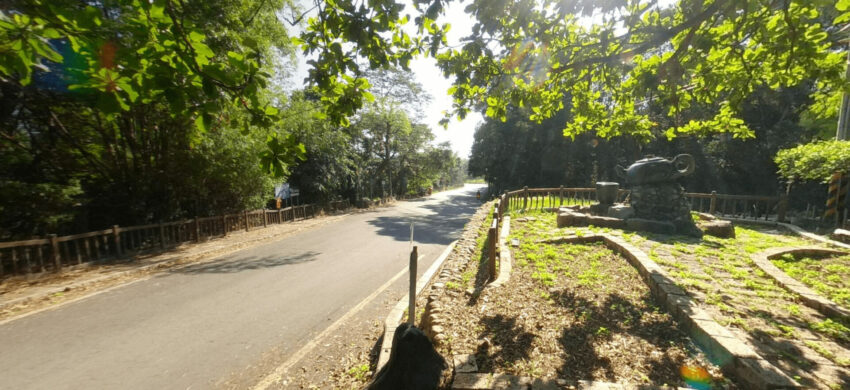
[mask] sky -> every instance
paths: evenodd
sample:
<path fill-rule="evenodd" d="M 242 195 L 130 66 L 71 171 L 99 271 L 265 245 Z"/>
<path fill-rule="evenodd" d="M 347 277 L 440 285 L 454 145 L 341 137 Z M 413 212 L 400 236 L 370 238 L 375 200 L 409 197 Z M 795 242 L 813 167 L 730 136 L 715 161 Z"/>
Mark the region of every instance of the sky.
<path fill-rule="evenodd" d="M 471 150 L 475 127 L 483 121 L 483 116 L 477 112 L 470 113 L 462 122 L 453 118 L 446 129 L 439 125 L 439 121 L 443 116 L 443 112 L 450 109 L 452 100 L 447 91 L 451 85 L 451 81 L 443 77 L 432 58 L 418 57 L 411 62 L 410 67 L 417 80 L 431 96 L 431 101 L 427 106 L 423 107 L 425 124 L 430 126 L 436 138 L 434 142 L 439 143 L 448 141 L 459 157 L 468 158 Z M 464 5 L 453 1 L 447 9 L 445 16 L 441 18 L 440 23 L 450 23 L 451 27 L 447 37 L 449 45 L 457 44 L 461 38 L 470 34 L 473 23 L 472 18 L 463 12 Z M 299 51 L 296 67 L 292 75 L 288 80 L 293 83 L 300 85 L 307 74 L 306 58 Z M 408 33 L 413 33 L 416 29 L 411 17 L 416 14 L 412 8 L 408 7 L 411 20 L 408 24 L 409 29 Z"/>

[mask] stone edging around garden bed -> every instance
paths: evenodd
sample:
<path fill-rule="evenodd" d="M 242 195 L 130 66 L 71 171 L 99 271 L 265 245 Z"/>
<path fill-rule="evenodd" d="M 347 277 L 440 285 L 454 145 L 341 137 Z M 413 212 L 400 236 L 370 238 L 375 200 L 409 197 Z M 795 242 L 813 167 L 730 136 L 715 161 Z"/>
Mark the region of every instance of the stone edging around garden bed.
<path fill-rule="evenodd" d="M 827 316 L 850 318 L 850 311 L 821 296 L 816 292 L 795 279 L 789 276 L 783 271 L 774 265 L 770 260 L 788 254 L 800 256 L 813 255 L 817 256 L 830 255 L 847 255 L 848 253 L 843 251 L 811 247 L 801 248 L 787 248 L 776 248 L 751 255 L 751 258 L 757 266 L 780 285 L 791 292 L 799 296 L 805 305 L 814 309 Z"/>
<path fill-rule="evenodd" d="M 396 328 L 400 324 L 405 311 L 408 307 L 408 302 L 409 296 L 406 295 L 401 298 L 390 312 L 384 321 L 384 327 L 382 343 L 376 367 L 374 371 L 376 375 L 387 362 L 391 353 L 392 342 Z M 417 281 L 416 290 L 415 294 L 418 297 L 428 284 L 429 285 L 437 274 L 437 271 L 441 269 L 443 264 L 455 247 L 458 241 L 453 241 L 441 254 Z"/>
<path fill-rule="evenodd" d="M 776 226 L 785 228 L 800 236 L 816 241 L 829 245 L 846 249 L 850 249 L 850 244 L 843 243 L 809 232 L 798 226 L 788 223 L 771 221 L 753 220 L 736 218 L 718 217 L 718 218 L 727 220 L 738 223 L 751 224 L 756 224 L 766 226 Z"/>
<path fill-rule="evenodd" d="M 583 236 L 570 236 L 546 240 L 550 243 L 585 243 L 602 241 L 607 246 L 623 255 L 638 271 L 649 286 L 653 295 L 679 323 L 683 325 L 696 343 L 701 347 L 711 360 L 736 379 L 743 388 L 756 389 L 801 388 L 797 382 L 780 371 L 724 327 L 719 324 L 680 288 L 675 283 L 660 266 L 653 261 L 642 251 L 618 237 L 606 234 L 595 234 Z"/>

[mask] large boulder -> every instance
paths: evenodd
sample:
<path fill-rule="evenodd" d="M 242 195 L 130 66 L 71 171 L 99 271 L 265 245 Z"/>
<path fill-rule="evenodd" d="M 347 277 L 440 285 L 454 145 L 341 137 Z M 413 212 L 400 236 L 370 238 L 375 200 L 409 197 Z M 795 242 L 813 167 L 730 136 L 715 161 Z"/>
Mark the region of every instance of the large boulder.
<path fill-rule="evenodd" d="M 588 224 L 587 219 L 589 215 L 562 208 L 557 217 L 557 226 L 560 228 L 570 226 L 585 226 Z"/>
<path fill-rule="evenodd" d="M 634 216 L 635 212 L 632 206 L 624 204 L 616 204 L 609 207 L 607 215 L 609 217 L 623 219 L 628 219 Z"/>
<path fill-rule="evenodd" d="M 626 225 L 625 220 L 621 219 L 601 216 L 595 216 L 591 215 L 586 218 L 586 223 L 593 226 L 620 229 L 625 228 Z"/>
<path fill-rule="evenodd" d="M 699 226 L 704 233 L 704 234 L 722 238 L 735 238 L 735 231 L 734 226 L 731 221 L 719 220 L 713 220 L 715 221 L 704 222 L 699 224 Z"/>
<path fill-rule="evenodd" d="M 832 239 L 841 242 L 846 243 L 850 243 L 850 231 L 843 229 L 835 229 L 833 233 L 830 236 Z"/>

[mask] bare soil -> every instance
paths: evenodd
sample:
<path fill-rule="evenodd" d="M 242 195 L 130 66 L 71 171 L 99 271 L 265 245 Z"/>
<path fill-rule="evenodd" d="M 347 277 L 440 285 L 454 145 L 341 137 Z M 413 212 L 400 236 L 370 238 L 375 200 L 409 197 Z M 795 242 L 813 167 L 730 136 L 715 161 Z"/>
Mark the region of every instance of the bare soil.
<path fill-rule="evenodd" d="M 708 372 L 716 388 L 733 387 L 716 367 L 707 361 L 670 315 L 653 302 L 649 289 L 635 269 L 623 258 L 601 245 L 550 245 L 535 242 L 550 237 L 555 215 L 535 213 L 529 222 L 512 221 L 512 238 L 518 238 L 521 245 L 513 251 L 516 264 L 509 282 L 498 288 L 487 288 L 477 296 L 475 290 L 484 280 L 479 274 L 483 240 L 468 269 L 451 284 L 446 285 L 451 300 L 443 305 L 448 340 L 440 351 L 445 356 L 466 353 L 475 354 L 481 372 L 495 372 L 540 378 L 561 378 L 571 380 L 594 380 L 620 383 L 686 385 L 681 374 L 683 367 Z"/>

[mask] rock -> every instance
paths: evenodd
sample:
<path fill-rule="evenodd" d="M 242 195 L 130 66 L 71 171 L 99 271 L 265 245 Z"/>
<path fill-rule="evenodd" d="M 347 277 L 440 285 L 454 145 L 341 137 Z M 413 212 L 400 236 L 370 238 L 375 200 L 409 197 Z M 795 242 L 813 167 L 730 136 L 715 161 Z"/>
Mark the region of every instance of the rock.
<path fill-rule="evenodd" d="M 621 204 L 616 204 L 609 207 L 607 215 L 609 217 L 621 219 L 625 220 L 633 217 L 635 213 L 633 208 L 629 205 Z"/>
<path fill-rule="evenodd" d="M 558 214 L 557 221 L 557 225 L 559 228 L 569 226 L 583 226 L 587 225 L 587 215 L 573 211 L 563 211 Z"/>
<path fill-rule="evenodd" d="M 504 374 L 497 374 L 495 378 L 493 386 L 493 390 L 525 390 L 530 387 L 532 382 L 531 378 L 527 377 L 520 377 L 512 375 Z"/>
<path fill-rule="evenodd" d="M 671 235 L 676 233 L 676 226 L 671 222 L 654 220 L 639 218 L 633 218 L 626 220 L 626 226 L 628 230 L 645 231 L 653 233 L 666 234 Z"/>
<path fill-rule="evenodd" d="M 459 373 L 454 376 L 454 380 L 451 387 L 452 389 L 465 390 L 488 390 L 492 388 L 493 382 L 492 374 L 464 373 Z"/>
<path fill-rule="evenodd" d="M 477 372 L 478 368 L 476 360 L 475 355 L 471 354 L 459 354 L 453 356 L 454 369 L 455 373 L 468 373 Z"/>
<path fill-rule="evenodd" d="M 735 231 L 734 226 L 731 221 L 719 220 L 713 220 L 715 221 L 705 222 L 698 225 L 705 234 L 717 237 L 724 238 L 735 238 Z"/>
<path fill-rule="evenodd" d="M 527 218 L 523 217 L 519 218 L 518 218 L 514 221 L 519 222 L 527 222 Z"/>
<path fill-rule="evenodd" d="M 850 243 L 850 231 L 843 229 L 835 229 L 833 233 L 830 235 L 833 240 L 839 241 L 845 243 Z"/>
<path fill-rule="evenodd" d="M 715 216 L 707 213 L 701 212 L 697 213 L 697 215 L 698 218 L 703 221 L 713 221 L 717 219 Z"/>
<path fill-rule="evenodd" d="M 625 220 L 621 219 L 601 216 L 586 216 L 586 223 L 593 226 L 602 227 L 622 229 L 626 226 Z"/>
<path fill-rule="evenodd" d="M 594 204 L 589 207 L 590 209 L 590 213 L 591 215 L 600 216 L 606 216 L 608 212 L 608 208 L 611 206 L 607 204 Z"/>

